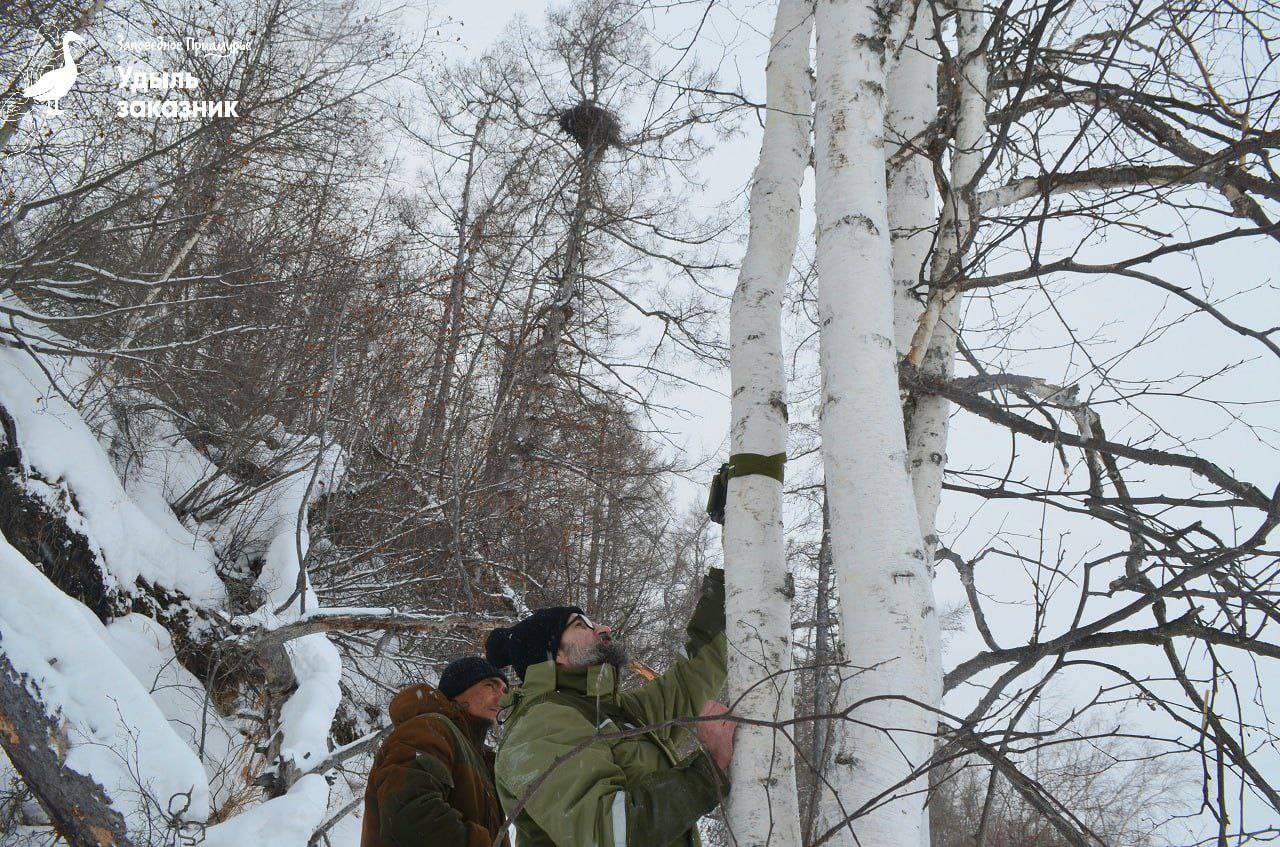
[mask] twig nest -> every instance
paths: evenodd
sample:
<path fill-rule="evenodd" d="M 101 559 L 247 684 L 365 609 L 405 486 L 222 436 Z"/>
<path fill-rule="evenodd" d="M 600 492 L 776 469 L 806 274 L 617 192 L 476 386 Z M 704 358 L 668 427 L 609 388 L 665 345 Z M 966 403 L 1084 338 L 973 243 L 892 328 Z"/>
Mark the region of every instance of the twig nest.
<path fill-rule="evenodd" d="M 621 125 L 617 117 L 607 109 L 591 101 L 584 101 L 560 112 L 558 116 L 558 126 L 584 149 L 591 148 L 600 151 L 611 146 L 621 146 Z"/>

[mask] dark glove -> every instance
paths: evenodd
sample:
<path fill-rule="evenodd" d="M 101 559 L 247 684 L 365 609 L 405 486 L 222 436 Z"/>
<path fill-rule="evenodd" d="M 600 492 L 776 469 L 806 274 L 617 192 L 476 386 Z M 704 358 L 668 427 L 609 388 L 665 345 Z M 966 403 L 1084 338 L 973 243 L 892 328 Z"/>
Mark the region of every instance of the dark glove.
<path fill-rule="evenodd" d="M 723 569 L 712 567 L 704 576 L 701 587 L 699 599 L 686 630 L 687 637 L 686 654 L 692 656 L 703 646 L 725 631 L 726 625 L 725 602 L 725 575 Z"/>
<path fill-rule="evenodd" d="M 729 790 L 729 777 L 704 753 L 698 750 L 675 767 L 646 775 L 626 790 L 627 844 L 646 845 L 668 845 L 695 826 L 700 818 L 714 809 Z"/>

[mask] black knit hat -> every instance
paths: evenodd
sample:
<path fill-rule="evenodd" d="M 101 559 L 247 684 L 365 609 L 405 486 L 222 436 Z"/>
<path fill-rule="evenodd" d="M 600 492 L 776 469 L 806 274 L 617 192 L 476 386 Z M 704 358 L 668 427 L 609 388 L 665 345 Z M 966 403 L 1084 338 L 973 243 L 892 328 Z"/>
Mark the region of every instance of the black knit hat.
<path fill-rule="evenodd" d="M 584 614 L 581 608 L 573 606 L 538 609 L 513 626 L 496 628 L 490 634 L 486 643 L 486 656 L 491 663 L 499 667 L 512 666 L 523 681 L 527 667 L 553 658 L 558 653 L 561 636 L 573 614 Z"/>
<path fill-rule="evenodd" d="M 466 656 L 450 662 L 441 674 L 438 689 L 446 698 L 453 699 L 478 682 L 491 678 L 499 678 L 506 684 L 507 678 L 502 672 L 480 656 Z"/>

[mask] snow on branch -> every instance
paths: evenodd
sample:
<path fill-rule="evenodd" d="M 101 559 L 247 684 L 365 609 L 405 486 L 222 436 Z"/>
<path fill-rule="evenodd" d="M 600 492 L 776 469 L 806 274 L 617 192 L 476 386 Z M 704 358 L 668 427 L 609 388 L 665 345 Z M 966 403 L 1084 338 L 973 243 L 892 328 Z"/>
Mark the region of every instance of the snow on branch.
<path fill-rule="evenodd" d="M 254 624 L 242 630 L 234 639 L 240 643 L 262 649 L 282 645 L 288 641 L 317 633 L 380 630 L 412 631 L 421 633 L 446 631 L 458 628 L 481 630 L 500 625 L 503 621 L 465 613 L 421 614 L 403 612 L 394 608 L 320 608 L 308 612 L 293 620 Z"/>
<path fill-rule="evenodd" d="M 236 815 L 226 822 L 207 828 L 200 847 L 302 847 L 323 823 L 328 801 L 329 787 L 325 779 L 317 774 L 310 774 L 302 777 L 284 794 Z"/>

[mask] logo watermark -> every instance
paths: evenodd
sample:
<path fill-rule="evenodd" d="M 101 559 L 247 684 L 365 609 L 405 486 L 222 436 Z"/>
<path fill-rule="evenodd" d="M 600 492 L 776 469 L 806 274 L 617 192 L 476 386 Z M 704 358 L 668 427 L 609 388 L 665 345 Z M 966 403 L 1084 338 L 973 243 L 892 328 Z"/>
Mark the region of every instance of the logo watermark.
<path fill-rule="evenodd" d="M 238 100 L 208 99 L 198 96 L 203 93 L 201 79 L 186 70 L 154 70 L 144 60 L 115 66 L 116 90 L 122 92 L 115 103 L 114 116 L 118 118 L 159 119 L 180 121 L 240 117 Z M 30 111 L 34 120 L 63 115 L 62 101 L 74 88 L 81 74 L 71 45 L 88 42 L 78 32 L 66 31 L 60 37 L 62 63 L 50 68 L 57 58 L 56 52 L 42 65 L 49 69 L 0 101 L 0 123 L 6 138 L 19 128 L 15 125 Z M 249 50 L 250 43 L 235 38 L 193 37 L 177 38 L 116 38 L 115 44 L 121 51 L 135 55 L 153 53 L 224 58 Z"/>
<path fill-rule="evenodd" d="M 68 93 L 74 85 L 79 73 L 71 47 L 72 43 L 85 40 L 72 30 L 63 33 L 61 40 L 64 64 L 43 74 L 22 92 L 23 96 L 31 100 L 49 104 L 50 114 L 61 114 L 60 101 Z"/>
<path fill-rule="evenodd" d="M 136 53 L 145 53 L 163 51 L 184 51 L 205 56 L 219 55 L 226 56 L 249 50 L 250 45 L 246 42 L 236 39 L 184 37 L 180 39 L 164 38 L 117 38 L 116 43 L 119 50 Z"/>
<path fill-rule="evenodd" d="M 238 100 L 179 100 L 150 98 L 146 99 L 137 98 L 117 101 L 116 117 L 159 118 L 185 120 L 205 118 L 238 117 Z M 117 67 L 118 89 L 135 94 L 142 92 L 158 91 L 166 93 L 170 91 L 193 92 L 200 87 L 200 79 L 186 71 L 170 71 L 154 72 L 141 69 L 135 65 Z"/>

